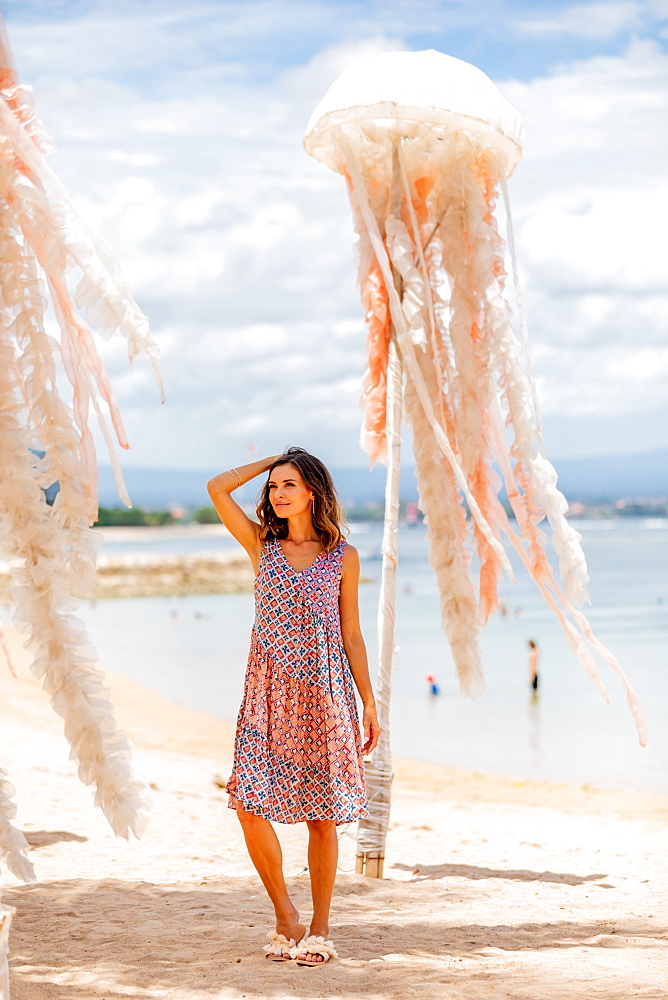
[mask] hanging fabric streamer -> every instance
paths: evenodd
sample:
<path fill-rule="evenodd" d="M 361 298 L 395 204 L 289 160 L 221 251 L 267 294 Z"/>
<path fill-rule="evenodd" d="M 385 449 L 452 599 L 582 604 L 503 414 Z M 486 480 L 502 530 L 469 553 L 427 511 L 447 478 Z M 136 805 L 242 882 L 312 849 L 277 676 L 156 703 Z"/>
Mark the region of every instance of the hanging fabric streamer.
<path fill-rule="evenodd" d="M 535 386 L 523 340 L 515 332 L 507 294 L 504 246 L 496 216 L 499 193 L 521 157 L 524 134 L 522 119 L 483 72 L 466 62 L 433 51 L 386 53 L 353 65 L 336 80 L 310 118 L 304 142 L 307 152 L 346 178 L 358 238 L 360 287 L 368 331 L 368 367 L 363 379 L 364 423 L 361 442 L 372 462 L 388 460 L 388 360 L 394 343 L 402 373 L 405 415 L 412 426 L 420 506 L 428 527 L 429 557 L 437 578 L 443 627 L 448 637 L 461 690 L 473 698 L 481 693 L 484 683 L 479 641 L 481 629 L 498 606 L 497 586 L 503 572 L 512 577 L 502 538 L 516 551 L 564 631 L 570 645 L 605 698 L 609 699 L 592 654 L 596 653 L 620 676 L 643 746 L 647 737 L 640 704 L 615 657 L 597 640 L 579 606 L 587 600 L 587 568 L 578 533 L 566 519 L 567 503 L 557 487 L 557 475 L 544 453 Z M 379 688 L 389 693 L 392 648 L 386 642 L 379 669 Z M 559 566 L 560 583 L 548 560 L 543 522 L 547 522 Z M 374 823 L 373 850 L 383 853 L 385 833 Z M 515 521 L 513 526 L 498 495 L 503 484 Z M 389 615 L 393 616 L 394 591 L 381 593 Z M 365 856 L 371 850 L 363 820 L 359 828 Z M 387 497 L 385 529 L 390 518 L 398 498 Z M 517 271 L 514 266 L 516 308 L 522 308 Z M 389 775 L 389 739 L 380 764 Z M 512 239 L 509 210 L 505 223 Z M 390 727 L 387 712 L 380 726 Z"/>
<path fill-rule="evenodd" d="M 48 147 L 34 113 L 31 91 L 19 83 L 3 28 L 0 21 L 0 464 L 0 548 L 13 562 L 14 623 L 29 636 L 33 674 L 40 679 L 62 721 L 81 780 L 95 788 L 95 798 L 117 836 L 141 835 L 147 821 L 151 792 L 133 770 L 130 744 L 118 727 L 97 660 L 82 623 L 73 614 L 78 602 L 71 595 L 85 593 L 95 572 L 98 535 L 90 529 L 97 516 L 97 461 L 88 421 L 91 406 L 101 422 L 104 438 L 113 445 L 106 414 L 121 447 L 128 447 L 117 401 L 82 310 L 104 337 L 119 333 L 127 339 L 130 360 L 144 352 L 158 374 L 156 345 L 150 337 L 147 320 L 134 301 L 111 249 L 82 220 L 42 155 Z M 0 770 L 0 853 L 12 872 L 26 881 L 34 879 L 25 839 L 12 825 L 14 789 Z M 113 446 L 110 454 L 122 500 L 129 503 Z M 0 926 L 0 956 L 6 941 L 10 916 L 5 909 Z M 71 393 L 62 394 L 68 381 Z"/>

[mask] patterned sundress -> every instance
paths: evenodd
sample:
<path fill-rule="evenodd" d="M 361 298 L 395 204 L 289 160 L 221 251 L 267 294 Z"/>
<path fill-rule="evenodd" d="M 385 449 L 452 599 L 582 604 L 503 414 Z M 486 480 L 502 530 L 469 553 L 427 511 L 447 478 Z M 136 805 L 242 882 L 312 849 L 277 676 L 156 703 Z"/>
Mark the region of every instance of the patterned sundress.
<path fill-rule="evenodd" d="M 248 812 L 285 824 L 308 820 L 334 820 L 338 825 L 367 815 L 361 743 L 352 675 L 342 642 L 339 605 L 340 584 L 345 540 L 329 553 L 321 553 L 310 567 L 297 572 L 289 563 L 277 539 L 264 544 L 255 585 L 255 614 L 243 699 L 237 723 L 233 772 L 227 785 L 230 809 L 239 801 Z"/>

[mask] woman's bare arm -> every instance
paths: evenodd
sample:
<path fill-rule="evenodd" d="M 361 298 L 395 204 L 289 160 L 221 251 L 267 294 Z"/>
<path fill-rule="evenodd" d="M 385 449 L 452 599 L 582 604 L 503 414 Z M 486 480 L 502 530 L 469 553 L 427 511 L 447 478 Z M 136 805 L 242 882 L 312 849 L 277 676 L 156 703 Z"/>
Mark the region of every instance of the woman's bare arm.
<path fill-rule="evenodd" d="M 380 734 L 375 701 L 369 673 L 366 649 L 360 626 L 358 594 L 360 571 L 358 551 L 352 545 L 347 545 L 344 554 L 340 593 L 340 613 L 343 644 L 351 668 L 351 672 L 363 706 L 364 754 L 371 753 L 377 744 Z"/>
<path fill-rule="evenodd" d="M 259 525 L 248 517 L 231 495 L 233 491 L 269 469 L 280 455 L 266 458 L 236 468 L 237 477 L 230 471 L 226 471 L 209 480 L 207 487 L 210 497 L 223 524 L 243 547 L 247 551 L 256 571 L 259 560 L 261 545 L 259 537 Z"/>

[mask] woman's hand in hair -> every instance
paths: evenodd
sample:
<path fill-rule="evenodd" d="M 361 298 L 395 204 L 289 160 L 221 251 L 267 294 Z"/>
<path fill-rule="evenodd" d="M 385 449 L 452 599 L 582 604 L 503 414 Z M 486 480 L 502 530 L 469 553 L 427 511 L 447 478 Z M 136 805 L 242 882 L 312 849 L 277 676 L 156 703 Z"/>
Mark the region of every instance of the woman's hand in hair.
<path fill-rule="evenodd" d="M 207 484 L 208 492 L 220 518 L 224 525 L 248 553 L 256 573 L 258 568 L 261 546 L 259 535 L 259 525 L 248 517 L 231 495 L 235 490 L 268 470 L 281 455 L 264 458 L 238 467 L 232 471 L 225 471 L 211 479 Z"/>

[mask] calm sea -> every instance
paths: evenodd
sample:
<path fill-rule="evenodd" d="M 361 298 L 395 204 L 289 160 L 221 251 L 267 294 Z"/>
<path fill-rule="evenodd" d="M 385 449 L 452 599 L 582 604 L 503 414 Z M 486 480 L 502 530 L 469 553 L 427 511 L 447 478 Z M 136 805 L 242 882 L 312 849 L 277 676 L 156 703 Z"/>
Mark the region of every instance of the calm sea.
<path fill-rule="evenodd" d="M 434 575 L 428 563 L 424 527 L 401 527 L 397 606 L 397 653 L 393 673 L 392 739 L 395 753 L 469 769 L 597 786 L 668 792 L 668 520 L 623 519 L 578 523 L 589 565 L 591 605 L 587 612 L 596 633 L 620 660 L 643 704 L 649 728 L 649 747 L 641 749 L 620 683 L 604 662 L 599 666 L 612 698 L 606 705 L 569 648 L 558 625 L 523 570 L 516 565 L 517 586 L 504 581 L 500 589 L 509 613 L 495 616 L 483 632 L 482 645 L 487 690 L 474 702 L 459 695 L 447 642 L 441 631 Z M 253 608 L 251 594 L 102 600 L 81 609 L 103 663 L 150 686 L 182 704 L 233 720 L 240 704 Z M 160 530 L 154 533 L 126 531 L 104 541 L 104 554 L 147 551 L 176 552 L 233 548 L 235 543 L 223 534 Z M 374 581 L 361 585 L 361 615 L 374 675 L 381 525 L 355 523 L 350 540 L 361 550 L 363 574 Z M 528 638 L 536 639 L 541 651 L 539 695 L 533 698 L 528 687 Z M 425 678 L 434 674 L 441 692 L 432 696 Z"/>

